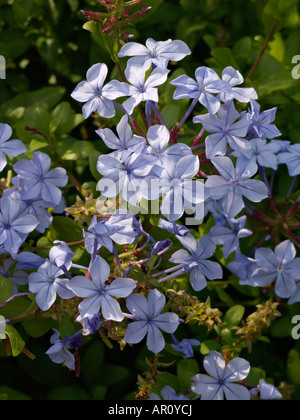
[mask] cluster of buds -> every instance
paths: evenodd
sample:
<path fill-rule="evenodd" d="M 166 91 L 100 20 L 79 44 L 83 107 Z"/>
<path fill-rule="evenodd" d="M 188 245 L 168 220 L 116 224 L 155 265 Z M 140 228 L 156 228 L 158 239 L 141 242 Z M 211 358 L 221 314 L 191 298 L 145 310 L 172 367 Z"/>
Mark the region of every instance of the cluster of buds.
<path fill-rule="evenodd" d="M 273 300 L 268 300 L 265 304 L 261 305 L 257 305 L 257 311 L 253 313 L 247 318 L 246 322 L 243 321 L 243 327 L 236 332 L 237 335 L 241 335 L 240 342 L 246 341 L 248 348 L 250 354 L 252 350 L 252 343 L 258 340 L 262 335 L 263 330 L 270 328 L 272 323 L 276 318 L 281 317 L 280 313 L 277 309 L 279 304 L 271 301 Z"/>
<path fill-rule="evenodd" d="M 120 0 L 96 0 L 100 5 L 105 7 L 106 12 L 82 11 L 82 12 L 87 19 L 95 22 L 101 25 L 103 33 L 113 37 L 119 42 L 124 41 L 128 41 L 131 37 L 126 28 L 133 25 L 133 21 L 149 12 L 152 7 L 143 7 L 137 10 L 136 6 L 138 6 L 145 0 L 132 0 L 128 1 Z"/>
<path fill-rule="evenodd" d="M 210 332 L 214 327 L 216 325 L 221 326 L 222 324 L 221 319 L 222 313 L 217 309 L 211 307 L 211 302 L 209 296 L 205 303 L 199 302 L 198 298 L 192 295 L 188 292 L 183 290 L 177 291 L 173 290 L 169 290 L 167 294 L 170 299 L 168 305 L 171 309 L 181 317 L 186 317 L 186 324 L 197 324 L 200 326 L 204 325 Z"/>
<path fill-rule="evenodd" d="M 96 199 L 94 199 L 93 194 L 89 194 L 91 195 L 86 196 L 84 202 L 78 195 L 75 204 L 70 207 L 65 209 L 67 215 L 74 217 L 75 222 L 79 224 L 82 228 L 85 224 L 89 225 L 93 217 L 98 214 L 96 207 Z"/>

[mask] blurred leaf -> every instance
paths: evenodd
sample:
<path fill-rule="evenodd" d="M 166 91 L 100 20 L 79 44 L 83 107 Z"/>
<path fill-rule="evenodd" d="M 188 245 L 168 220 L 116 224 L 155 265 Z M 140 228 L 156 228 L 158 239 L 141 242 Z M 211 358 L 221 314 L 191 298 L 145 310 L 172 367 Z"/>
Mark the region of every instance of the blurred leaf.
<path fill-rule="evenodd" d="M 199 373 L 199 366 L 196 360 L 194 359 L 183 359 L 185 360 L 180 360 L 177 365 L 177 374 L 179 382 L 182 388 L 186 388 L 186 390 L 189 390 L 191 385 L 191 378 Z"/>
<path fill-rule="evenodd" d="M 13 286 L 13 282 L 9 279 L 1 277 L 0 278 L 0 303 L 2 303 L 4 302 L 12 296 Z"/>
<path fill-rule="evenodd" d="M 296 386 L 300 386 L 300 354 L 299 349 L 295 348 L 290 351 L 288 355 L 287 366 L 287 371 L 288 381 L 292 384 Z"/>
<path fill-rule="evenodd" d="M 63 240 L 68 243 L 78 241 L 82 239 L 82 230 L 79 225 L 75 223 L 72 219 L 62 216 L 54 216 L 52 226 L 51 224 L 50 230 L 53 240 Z"/>
<path fill-rule="evenodd" d="M 12 325 L 8 324 L 6 326 L 6 335 L 9 337 L 11 346 L 12 352 L 13 357 L 16 357 L 21 353 L 25 346 L 25 342 L 24 341 L 18 332 Z"/>
<path fill-rule="evenodd" d="M 240 305 L 236 305 L 228 310 L 226 313 L 225 318 L 224 320 L 227 326 L 230 327 L 238 326 L 243 318 L 245 311 L 245 307 L 244 307 Z"/>

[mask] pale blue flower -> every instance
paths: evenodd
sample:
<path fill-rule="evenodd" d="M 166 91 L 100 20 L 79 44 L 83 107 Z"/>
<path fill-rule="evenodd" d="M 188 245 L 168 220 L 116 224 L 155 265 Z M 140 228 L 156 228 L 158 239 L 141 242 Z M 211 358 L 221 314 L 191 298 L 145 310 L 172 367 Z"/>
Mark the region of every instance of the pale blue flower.
<path fill-rule="evenodd" d="M 254 286 L 251 278 L 254 272 L 258 267 L 258 266 L 255 259 L 247 257 L 240 253 L 240 251 L 237 251 L 235 257 L 234 261 L 228 263 L 227 268 L 234 274 L 239 278 L 240 285 Z"/>
<path fill-rule="evenodd" d="M 169 156 L 164 158 L 162 167 L 154 166 L 154 172 L 160 180 L 161 191 L 160 195 L 163 196 L 161 207 L 161 213 L 171 222 L 178 220 L 182 217 L 185 207 L 194 210 L 196 206 L 200 206 L 204 201 L 204 187 L 201 181 L 192 180 L 192 178 L 196 176 L 199 170 L 199 160 L 197 156 L 191 155 L 187 155 L 175 162 L 173 158 Z"/>
<path fill-rule="evenodd" d="M 225 156 L 227 152 L 228 144 L 235 151 L 247 157 L 251 156 L 251 146 L 248 140 L 242 139 L 247 135 L 250 124 L 250 121 L 247 114 L 241 115 L 236 109 L 233 101 L 231 101 L 226 104 L 221 106 L 218 112 L 218 115 L 202 115 L 194 117 L 193 122 L 196 123 L 201 123 L 207 132 L 213 133 L 206 137 L 206 156 L 209 160 L 217 155 Z"/>
<path fill-rule="evenodd" d="M 229 83 L 221 79 L 214 70 L 206 67 L 199 67 L 195 73 L 196 81 L 193 79 L 185 75 L 180 76 L 171 82 L 172 85 L 177 87 L 173 97 L 175 100 L 186 98 L 199 99 L 199 101 L 203 106 L 207 108 L 210 114 L 216 114 L 219 110 L 221 103 L 219 99 L 213 94 L 217 94 L 224 92 L 232 93 L 232 89 Z"/>
<path fill-rule="evenodd" d="M 63 339 L 60 339 L 60 332 L 53 328 L 54 333 L 50 339 L 51 346 L 46 353 L 49 357 L 51 361 L 57 364 L 65 363 L 67 368 L 72 369 L 70 370 L 75 370 L 75 359 L 74 354 L 69 350 L 78 350 L 79 346 L 83 343 L 83 339 L 79 337 L 80 332 L 75 334 L 69 338 L 69 336 Z"/>
<path fill-rule="evenodd" d="M 133 294 L 127 298 L 126 303 L 127 307 L 136 320 L 128 325 L 125 336 L 125 342 L 132 344 L 136 344 L 140 342 L 147 336 L 147 348 L 155 354 L 157 354 L 165 348 L 165 340 L 160 330 L 164 331 L 171 334 L 175 332 L 179 324 L 179 320 L 178 315 L 168 312 L 161 314 L 165 306 L 166 302 L 165 296 L 156 289 L 149 292 L 148 301 L 142 294 Z"/>
<path fill-rule="evenodd" d="M 255 100 L 251 100 L 251 110 L 249 111 L 249 115 L 251 120 L 251 124 L 249 128 L 249 135 L 254 138 L 258 137 L 264 139 L 273 139 L 281 135 L 281 133 L 274 124 L 270 124 L 275 120 L 277 109 L 278 108 L 274 108 L 266 111 L 260 112 L 260 106 Z"/>
<path fill-rule="evenodd" d="M 82 319 L 89 315 L 96 315 L 100 310 L 104 319 L 120 322 L 124 319 L 124 316 L 117 300 L 112 297 L 124 298 L 129 296 L 137 285 L 134 280 L 127 278 L 118 278 L 112 281 L 109 285 L 106 283 L 110 274 L 110 266 L 104 259 L 99 256 L 98 255 L 90 268 L 90 272 L 91 280 L 83 276 L 75 276 L 68 284 L 68 288 L 77 296 L 85 299 L 80 303 L 78 308 Z"/>
<path fill-rule="evenodd" d="M 270 384 L 269 384 L 263 379 L 261 379 L 258 386 L 253 390 L 251 390 L 251 394 L 254 398 L 255 397 L 260 393 L 260 399 L 264 401 L 277 400 L 284 398 L 274 385 Z"/>
<path fill-rule="evenodd" d="M 40 309 L 44 311 L 48 311 L 54 303 L 57 297 L 57 295 L 63 299 L 69 299 L 75 296 L 73 292 L 67 287 L 69 280 L 60 278 L 64 273 L 62 270 L 47 260 L 43 265 L 41 265 L 37 272 L 31 273 L 28 279 L 30 292 L 36 294 L 35 298 L 36 302 Z"/>
<path fill-rule="evenodd" d="M 158 87 L 166 82 L 169 72 L 169 70 L 162 68 L 156 68 L 146 79 L 146 70 L 141 66 L 131 66 L 125 70 L 125 75 L 127 79 L 131 83 L 128 86 L 129 90 L 129 94 L 126 96 L 131 96 L 122 104 L 125 109 L 130 116 L 133 112 L 133 111 L 141 102 L 148 101 L 152 101 L 157 103 L 159 100 L 158 91 Z"/>
<path fill-rule="evenodd" d="M 189 400 L 189 398 L 182 394 L 178 396 L 176 392 L 171 386 L 167 385 L 161 390 L 161 392 L 160 393 L 163 400 L 176 401 L 180 401 Z M 155 393 L 151 393 L 149 400 L 161 400 L 161 398 Z"/>
<path fill-rule="evenodd" d="M 144 138 L 133 134 L 132 130 L 128 122 L 128 115 L 122 116 L 122 118 L 116 129 L 117 129 L 118 137 L 115 134 L 111 129 L 106 128 L 97 130 L 96 132 L 102 139 L 108 148 L 115 150 L 116 155 L 118 160 L 122 162 L 127 158 L 133 153 L 140 154 L 145 147 L 146 146 L 146 142 Z"/>
<path fill-rule="evenodd" d="M 25 214 L 20 215 L 20 208 L 18 202 L 10 197 L 2 197 L 0 204 L 0 243 L 9 254 L 14 255 L 18 253 L 21 245 L 26 239 L 29 233 L 31 233 L 39 224 L 38 220 L 33 215 L 29 214 L 23 215 Z"/>
<path fill-rule="evenodd" d="M 129 201 L 136 191 L 136 183 L 141 186 L 141 179 L 146 183 L 146 178 L 150 173 L 153 167 L 153 161 L 150 156 L 134 153 L 122 163 L 118 160 L 116 156 L 106 155 L 101 155 L 98 160 L 97 167 L 98 172 L 104 177 L 98 182 L 97 187 L 101 192 L 102 195 L 109 198 L 116 197 L 121 192 L 125 201 Z"/>
<path fill-rule="evenodd" d="M 300 144 L 295 144 L 290 146 L 289 146 L 285 152 L 279 154 L 278 157 L 278 163 L 281 164 L 286 164 L 289 172 L 289 175 L 292 177 L 300 175 Z"/>
<path fill-rule="evenodd" d="M 7 163 L 6 155 L 13 157 L 19 156 L 21 154 L 26 152 L 26 148 L 23 143 L 19 140 L 12 140 L 8 141 L 12 135 L 12 128 L 7 124 L 0 123 L 0 173 L 4 169 Z"/>
<path fill-rule="evenodd" d="M 134 226 L 134 220 L 133 215 L 129 212 L 124 212 L 119 210 L 112 215 L 107 219 L 98 220 L 98 216 L 94 216 L 88 229 L 89 233 L 84 232 L 85 244 L 86 250 L 92 255 L 96 243 L 97 251 L 102 246 L 103 246 L 113 253 L 114 241 L 120 245 L 130 244 L 134 242 L 136 237 L 136 229 Z"/>
<path fill-rule="evenodd" d="M 167 67 L 169 61 L 173 61 L 177 62 L 191 54 L 191 52 L 187 45 L 182 41 L 178 40 L 156 41 L 150 38 L 146 42 L 146 46 L 133 42 L 126 43 L 119 51 L 118 56 L 121 57 L 131 56 L 127 63 L 127 66 L 144 66 L 147 70 L 151 66 L 165 68 Z"/>
<path fill-rule="evenodd" d="M 226 365 L 224 357 L 220 354 L 212 350 L 204 360 L 204 367 L 208 375 L 203 374 L 199 374 L 193 377 L 191 390 L 196 394 L 201 396 L 201 400 L 224 400 L 224 393 L 227 400 L 250 400 L 250 392 L 244 386 L 235 383 L 246 379 L 250 372 L 250 365 L 246 360 L 239 358 L 235 358 Z"/>
<path fill-rule="evenodd" d="M 201 344 L 198 340 L 192 339 L 184 339 L 179 342 L 178 341 L 174 335 L 172 335 L 173 341 L 175 343 L 171 344 L 171 346 L 174 350 L 180 353 L 183 353 L 182 357 L 185 359 L 194 357 L 194 352 L 193 347 L 200 346 Z"/>
<path fill-rule="evenodd" d="M 259 166 L 263 167 L 270 168 L 277 170 L 278 166 L 278 155 L 280 151 L 281 147 L 278 143 L 274 142 L 267 143 L 267 140 L 259 138 L 254 138 L 249 141 L 251 148 L 250 160 L 256 162 Z"/>
<path fill-rule="evenodd" d="M 164 158 L 167 157 L 173 158 L 175 163 L 183 157 L 189 155 L 193 155 L 190 147 L 183 143 L 178 143 L 169 147 L 170 134 L 166 126 L 160 125 L 155 125 L 150 127 L 147 133 L 147 138 L 149 145 L 143 152 L 153 157 L 154 164 L 160 166 L 164 167 Z"/>
<path fill-rule="evenodd" d="M 300 280 L 300 258 L 296 258 L 296 249 L 294 245 L 289 239 L 276 246 L 274 253 L 270 248 L 260 248 L 256 250 L 255 258 L 258 268 L 252 275 L 252 286 L 265 287 L 271 285 L 275 280 L 275 293 L 282 298 L 290 298 L 296 291 L 296 281 Z"/>
<path fill-rule="evenodd" d="M 233 99 L 235 99 L 243 103 L 247 103 L 252 99 L 256 100 L 258 97 L 257 92 L 252 88 L 245 88 L 235 87 L 244 84 L 244 79 L 240 72 L 234 69 L 233 67 L 229 66 L 224 69 L 222 73 L 222 80 L 226 81 L 232 88 L 232 93 L 225 92 L 221 92 L 219 95 L 220 100 L 223 102 L 227 102 Z"/>
<path fill-rule="evenodd" d="M 233 252 L 239 250 L 239 241 L 240 239 L 248 237 L 252 235 L 252 231 L 244 228 L 247 220 L 247 216 L 243 216 L 236 220 L 234 219 L 228 220 L 228 227 L 221 225 L 216 225 L 210 230 L 209 235 L 213 242 L 217 245 L 223 245 L 223 252 L 224 258 L 228 258 Z"/>
<path fill-rule="evenodd" d="M 120 97 L 128 95 L 128 88 L 126 83 L 121 82 L 114 80 L 105 85 L 104 83 L 108 73 L 108 67 L 104 64 L 100 63 L 94 65 L 88 70 L 86 75 L 87 81 L 80 82 L 72 93 L 71 95 L 74 100 L 81 102 L 86 102 L 82 109 L 84 118 L 87 119 L 93 112 L 97 111 L 99 115 L 105 118 L 111 118 L 115 116 L 115 110 L 113 100 Z"/>
<path fill-rule="evenodd" d="M 20 190 L 20 196 L 22 200 L 30 200 L 40 198 L 45 202 L 49 203 L 49 207 L 54 206 L 60 203 L 62 196 L 61 187 L 65 187 L 68 182 L 68 177 L 64 168 L 57 168 L 50 170 L 51 161 L 49 156 L 41 152 L 34 152 L 32 161 L 25 159 L 23 159 L 16 163 L 13 168 L 18 175 L 18 177 L 14 178 L 13 182 Z"/>
<path fill-rule="evenodd" d="M 180 250 L 174 253 L 169 261 L 175 264 L 183 264 L 185 268 L 186 272 L 190 272 L 190 283 L 195 291 L 202 291 L 207 285 L 207 280 L 223 279 L 223 271 L 220 264 L 216 262 L 207 260 L 215 254 L 216 246 L 207 235 L 201 236 L 197 244 L 196 240 L 191 234 L 181 238 L 177 236 L 180 241 L 189 252 L 185 250 Z"/>
<path fill-rule="evenodd" d="M 53 244 L 58 244 L 57 246 L 53 246 L 50 251 L 49 254 L 49 258 L 51 262 L 55 265 L 60 268 L 64 266 L 68 269 L 70 269 L 72 265 L 72 261 L 71 260 L 74 256 L 74 252 L 70 249 L 66 242 L 57 240 L 53 242 L 55 243 Z"/>
<path fill-rule="evenodd" d="M 207 193 L 213 200 L 222 200 L 222 207 L 224 212 L 228 219 L 232 219 L 239 214 L 244 207 L 243 197 L 246 197 L 249 201 L 256 202 L 260 202 L 268 197 L 268 190 L 264 182 L 255 179 L 251 179 L 257 172 L 258 168 L 256 163 L 248 160 L 241 156 L 237 160 L 235 168 L 231 159 L 227 157 L 217 157 L 211 160 L 212 162 L 220 174 L 222 176 L 213 175 L 208 177 L 205 187 Z"/>

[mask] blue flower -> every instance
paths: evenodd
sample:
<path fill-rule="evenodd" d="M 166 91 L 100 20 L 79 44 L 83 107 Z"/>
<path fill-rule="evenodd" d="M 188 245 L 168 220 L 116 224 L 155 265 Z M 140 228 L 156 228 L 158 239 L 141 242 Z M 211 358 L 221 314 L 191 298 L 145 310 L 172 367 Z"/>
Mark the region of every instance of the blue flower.
<path fill-rule="evenodd" d="M 171 222 L 175 221 L 181 218 L 186 207 L 193 210 L 204 202 L 204 184 L 200 181 L 193 181 L 192 178 L 199 172 L 199 160 L 197 156 L 191 155 L 187 155 L 175 162 L 172 157 L 165 157 L 163 162 L 164 166 L 162 167 L 154 166 L 154 172 L 160 178 L 161 192 L 163 198 L 161 206 L 161 213 Z"/>
<path fill-rule="evenodd" d="M 46 259 L 41 257 L 38 255 L 34 253 L 28 252 L 22 252 L 15 256 L 14 255 L 14 259 L 18 262 L 17 267 L 17 269 L 21 270 L 38 269 L 42 264 L 46 262 Z"/>
<path fill-rule="evenodd" d="M 195 71 L 196 81 L 193 79 L 185 75 L 179 77 L 172 81 L 171 84 L 177 87 L 173 98 L 177 100 L 179 99 L 186 98 L 199 99 L 199 101 L 203 106 L 207 108 L 210 114 L 215 114 L 218 112 L 221 105 L 220 100 L 212 94 L 217 94 L 224 92 L 232 93 L 232 89 L 229 83 L 223 80 L 221 80 L 215 71 L 206 67 L 200 67 Z"/>
<path fill-rule="evenodd" d="M 108 148 L 115 150 L 115 155 L 120 162 L 124 162 L 132 153 L 140 154 L 145 147 L 146 146 L 146 142 L 144 138 L 133 134 L 132 130 L 128 122 L 128 115 L 124 115 L 117 127 L 118 138 L 113 131 L 107 128 L 97 130 L 96 132 L 102 139 Z"/>
<path fill-rule="evenodd" d="M 62 241 L 54 241 L 54 244 L 60 244 L 57 246 L 53 246 L 50 251 L 49 254 L 49 258 L 51 262 L 59 268 L 64 266 L 68 269 L 72 267 L 72 263 L 71 259 L 75 256 L 73 252 L 69 247 L 66 242 Z"/>
<path fill-rule="evenodd" d="M 250 109 L 249 114 L 251 121 L 251 125 L 249 128 L 249 135 L 254 138 L 258 137 L 264 139 L 273 139 L 281 135 L 281 133 L 274 124 L 270 124 L 275 120 L 277 109 L 278 108 L 274 108 L 260 113 L 260 106 L 255 100 L 251 100 L 251 111 Z"/>
<path fill-rule="evenodd" d="M 4 169 L 7 163 L 6 155 L 13 157 L 19 156 L 21 154 L 26 152 L 26 148 L 23 143 L 19 140 L 12 140 L 8 141 L 12 135 L 12 128 L 7 124 L 0 123 L 0 173 Z"/>
<path fill-rule="evenodd" d="M 44 311 L 48 311 L 54 303 L 58 294 L 62 299 L 69 299 L 75 296 L 73 292 L 67 287 L 69 280 L 67 279 L 61 279 L 60 276 L 65 275 L 63 271 L 49 261 L 48 260 L 43 264 L 41 265 L 37 272 L 31 273 L 28 279 L 30 292 L 36 294 L 36 297 L 35 297 L 37 305 Z"/>
<path fill-rule="evenodd" d="M 253 274 L 251 279 L 254 286 L 263 287 L 270 285 L 275 281 L 275 293 L 282 298 L 290 298 L 296 291 L 296 281 L 300 280 L 300 258 L 296 258 L 296 249 L 294 245 L 289 239 L 276 246 L 274 253 L 270 248 L 261 248 L 256 251 L 255 257 L 258 268 Z"/>
<path fill-rule="evenodd" d="M 226 81 L 232 88 L 232 93 L 225 92 L 221 92 L 219 95 L 220 100 L 223 102 L 227 102 L 233 99 L 235 99 L 242 103 L 246 103 L 253 99 L 258 99 L 258 96 L 256 92 L 253 88 L 243 88 L 235 87 L 244 83 L 244 79 L 240 72 L 234 69 L 233 67 L 229 66 L 224 69 L 222 73 L 222 80 Z"/>
<path fill-rule="evenodd" d="M 47 203 L 39 197 L 32 199 L 25 200 L 21 198 L 21 195 L 19 191 L 12 189 L 4 191 L 3 197 L 9 196 L 16 200 L 20 208 L 19 212 L 20 216 L 24 216 L 30 214 L 34 216 L 38 221 L 39 223 L 36 229 L 38 232 L 43 233 L 49 228 L 52 222 L 53 218 L 52 214 L 47 210 L 51 203 Z"/>
<path fill-rule="evenodd" d="M 246 379 L 250 371 L 250 365 L 246 360 L 239 358 L 235 358 L 226 365 L 224 357 L 220 354 L 212 350 L 204 360 L 204 367 L 208 375 L 203 374 L 199 374 L 193 377 L 191 390 L 196 394 L 201 396 L 201 400 L 224 400 L 224 393 L 227 400 L 250 400 L 250 392 L 244 386 L 234 383 Z"/>
<path fill-rule="evenodd" d="M 80 102 L 86 102 L 82 109 L 84 118 L 87 119 L 93 112 L 97 111 L 99 115 L 105 118 L 111 118 L 115 116 L 115 110 L 113 100 L 122 96 L 128 96 L 128 88 L 126 83 L 121 82 L 114 80 L 105 85 L 104 83 L 108 73 L 108 67 L 104 64 L 99 63 L 94 65 L 88 70 L 86 75 L 87 81 L 80 82 L 71 94 L 72 98 Z"/>
<path fill-rule="evenodd" d="M 223 245 L 223 252 L 224 258 L 228 258 L 233 252 L 239 250 L 239 239 L 249 237 L 253 232 L 245 228 L 247 217 L 243 216 L 236 220 L 234 219 L 228 220 L 229 227 L 225 227 L 221 225 L 217 225 L 210 229 L 209 235 L 213 242 L 217 245 Z"/>
<path fill-rule="evenodd" d="M 80 314 L 76 319 L 76 321 L 81 323 L 82 327 L 83 327 L 82 331 L 82 335 L 85 336 L 92 335 L 96 334 L 100 327 L 103 322 L 100 319 L 100 314 L 98 313 L 96 314 L 88 314 L 83 317 Z"/>
<path fill-rule="evenodd" d="M 147 70 L 151 66 L 165 68 L 167 67 L 169 61 L 174 61 L 176 62 L 191 54 L 191 52 L 187 45 L 182 41 L 178 40 L 172 41 L 173 40 L 161 41 L 158 42 L 150 38 L 146 42 L 146 46 L 133 42 L 126 43 L 119 51 L 118 56 L 123 57 L 130 56 L 134 58 L 128 59 L 127 66 L 144 66 Z"/>
<path fill-rule="evenodd" d="M 17 202 L 8 196 L 9 197 L 2 197 L 0 204 L 0 245 L 4 245 L 3 246 L 7 253 L 14 255 L 18 253 L 21 245 L 26 239 L 29 233 L 33 231 L 37 227 L 39 223 L 37 219 L 32 215 L 29 214 L 25 215 L 20 215 L 20 208 Z"/>
<path fill-rule="evenodd" d="M 278 155 L 278 163 L 281 164 L 286 164 L 289 172 L 289 175 L 292 177 L 300 175 L 300 144 L 294 144 L 296 145 L 288 146 L 286 151 Z"/>
<path fill-rule="evenodd" d="M 218 112 L 218 115 L 202 115 L 194 117 L 193 122 L 196 123 L 202 123 L 206 131 L 214 134 L 208 135 L 205 142 L 206 144 L 206 155 L 209 160 L 217 155 L 224 156 L 227 152 L 227 142 L 233 150 L 247 157 L 251 156 L 251 147 L 248 140 L 243 139 L 247 134 L 250 125 L 250 121 L 247 115 L 248 114 L 240 115 L 235 108 L 234 102 L 231 101 L 226 104 L 221 106 Z"/>
<path fill-rule="evenodd" d="M 88 229 L 90 233 L 84 232 L 86 250 L 91 254 L 93 253 L 95 244 L 96 242 L 97 250 L 102 246 L 103 246 L 113 253 L 114 241 L 120 245 L 130 244 L 135 241 L 137 232 L 134 226 L 134 220 L 133 215 L 129 212 L 117 211 L 107 219 L 98 220 L 97 216 L 94 216 Z"/>
<path fill-rule="evenodd" d="M 174 335 L 172 336 L 174 344 L 171 344 L 171 346 L 176 352 L 183 353 L 182 357 L 185 359 L 194 357 L 194 353 L 193 346 L 200 346 L 201 344 L 198 340 L 192 339 L 183 339 L 182 341 L 178 342 Z"/>
<path fill-rule="evenodd" d="M 278 391 L 274 385 L 270 384 L 269 384 L 263 379 L 259 380 L 259 384 L 255 389 L 251 390 L 251 396 L 255 398 L 260 392 L 260 399 L 264 401 L 277 400 L 279 400 L 283 398 L 283 397 L 279 391 Z"/>
<path fill-rule="evenodd" d="M 190 281 L 192 286 L 195 291 L 202 291 L 207 285 L 207 279 L 211 280 L 222 279 L 223 275 L 223 270 L 219 263 L 207 260 L 214 255 L 216 246 L 207 235 L 202 236 L 197 243 L 196 239 L 191 235 L 187 235 L 184 237 L 178 238 L 188 251 L 180 250 L 174 253 L 169 261 L 175 264 L 184 264 L 186 271 L 190 273 Z"/>
<path fill-rule="evenodd" d="M 182 394 L 179 397 L 176 392 L 171 386 L 167 385 L 161 390 L 161 392 L 160 393 L 163 400 L 176 401 L 180 401 L 189 400 L 189 398 Z M 161 400 L 161 399 L 156 393 L 152 393 L 149 398 L 149 400 Z"/>
<path fill-rule="evenodd" d="M 70 350 L 74 349 L 77 351 L 79 347 L 84 341 L 79 336 L 80 333 L 75 333 L 73 336 L 64 338 L 65 339 L 60 339 L 60 332 L 53 328 L 54 333 L 50 339 L 50 343 L 53 344 L 46 353 L 50 357 L 51 361 L 57 364 L 65 363 L 68 368 L 75 371 L 75 358 L 73 354 Z"/>
<path fill-rule="evenodd" d="M 264 182 L 255 179 L 251 179 L 257 172 L 258 167 L 256 163 L 248 160 L 241 156 L 237 160 L 235 169 L 230 157 L 217 157 L 211 160 L 212 162 L 220 174 L 222 176 L 209 176 L 205 186 L 208 195 L 215 200 L 222 200 L 222 206 L 224 213 L 228 219 L 234 219 L 244 207 L 243 195 L 252 202 L 260 202 L 268 197 L 268 190 Z"/>
<path fill-rule="evenodd" d="M 68 284 L 68 288 L 74 292 L 77 297 L 85 298 L 79 305 L 78 309 L 82 318 L 99 313 L 100 309 L 104 319 L 120 322 L 125 318 L 121 310 L 120 304 L 111 296 L 123 298 L 128 297 L 136 286 L 136 284 L 134 280 L 127 278 L 117 278 L 107 285 L 107 281 L 110 274 L 110 266 L 105 260 L 98 256 L 97 256 L 90 268 L 90 272 L 91 280 L 83 276 L 75 276 Z"/>
<path fill-rule="evenodd" d="M 278 165 L 278 158 L 277 154 L 279 153 L 281 148 L 278 143 L 274 141 L 269 143 L 265 140 L 260 138 L 254 138 L 250 140 L 251 151 L 250 160 L 255 162 L 262 167 L 271 168 L 277 171 Z M 282 156 L 281 154 L 278 156 Z"/>
<path fill-rule="evenodd" d="M 179 324 L 179 319 L 177 315 L 169 312 L 161 314 L 161 313 L 165 306 L 166 302 L 165 296 L 156 289 L 149 292 L 148 301 L 142 294 L 133 294 L 127 298 L 126 303 L 127 307 L 137 321 L 130 323 L 127 328 L 125 336 L 125 342 L 132 344 L 136 344 L 140 342 L 147 336 L 147 346 L 149 350 L 155 354 L 157 354 L 165 348 L 165 341 L 160 329 L 171 334 L 175 332 Z"/>
<path fill-rule="evenodd" d="M 227 268 L 234 274 L 239 278 L 240 285 L 254 286 L 251 278 L 254 272 L 258 267 L 256 262 L 254 259 L 247 257 L 243 255 L 238 251 L 237 251 L 235 256 L 235 260 L 229 263 L 228 262 Z"/>
<path fill-rule="evenodd" d="M 97 170 L 103 177 L 98 183 L 97 187 L 105 197 L 110 197 L 108 198 L 116 197 L 122 190 L 122 195 L 125 201 L 130 202 L 136 191 L 136 187 L 140 186 L 142 181 L 146 183 L 146 178 L 150 173 L 153 167 L 153 161 L 150 156 L 134 153 L 122 163 L 115 156 L 107 155 L 103 155 L 99 157 L 97 165 Z"/>
<path fill-rule="evenodd" d="M 125 71 L 125 75 L 127 80 L 132 84 L 128 85 L 130 98 L 129 98 L 122 104 L 125 109 L 130 116 L 133 112 L 134 108 L 144 101 L 152 101 L 157 103 L 159 101 L 158 90 L 158 86 L 166 82 L 169 72 L 169 70 L 162 68 L 158 68 L 158 67 L 154 70 L 152 72 L 146 80 L 146 70 L 141 66 L 129 66 Z"/>
<path fill-rule="evenodd" d="M 193 155 L 190 147 L 182 143 L 178 143 L 169 147 L 168 147 L 170 139 L 170 134 L 166 126 L 159 125 L 155 125 L 150 127 L 147 133 L 147 138 L 149 145 L 143 152 L 153 157 L 153 160 L 156 165 L 163 167 L 164 165 L 164 158 L 167 157 L 173 158 L 175 162 L 187 155 Z"/>
<path fill-rule="evenodd" d="M 67 186 L 68 179 L 65 168 L 56 168 L 50 171 L 49 171 L 51 163 L 49 156 L 41 152 L 33 152 L 33 161 L 23 159 L 16 163 L 13 168 L 18 175 L 13 181 L 14 185 L 18 186 L 20 190 L 20 196 L 22 200 L 30 200 L 38 198 L 42 198 L 45 202 L 49 203 L 49 207 L 57 205 L 60 203 L 62 196 L 61 190 L 58 188 Z"/>

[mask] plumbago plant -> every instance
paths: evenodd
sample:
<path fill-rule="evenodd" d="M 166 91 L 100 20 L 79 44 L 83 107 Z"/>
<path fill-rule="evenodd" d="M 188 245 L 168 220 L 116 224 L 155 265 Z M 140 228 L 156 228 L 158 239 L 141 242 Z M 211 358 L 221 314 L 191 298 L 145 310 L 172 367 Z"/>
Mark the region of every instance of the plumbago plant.
<path fill-rule="evenodd" d="M 98 114 L 102 121 L 118 117 L 116 131 L 102 126 L 95 131 L 110 152 L 96 157 L 99 176 L 97 199 L 88 193 L 65 210 L 64 189 L 69 182 L 78 183 L 63 167 L 52 168 L 50 156 L 37 150 L 31 159 L 19 158 L 1 184 L 0 218 L 1 278 L 0 310 L 1 318 L 1 337 L 9 355 L 16 357 L 23 353 L 34 359 L 20 331 L 38 338 L 53 330 L 46 355 L 56 364 L 63 364 L 79 377 L 81 349 L 92 340 L 102 340 L 110 349 L 115 341 L 122 349 L 144 343 L 152 356 L 147 357 L 148 368 L 138 379 L 137 399 L 219 400 L 282 399 L 281 394 L 272 380 L 267 380 L 262 366 L 251 366 L 245 358 L 258 340 L 269 342 L 265 334 L 280 313 L 279 303 L 285 299 L 290 306 L 300 301 L 300 258 L 296 258 L 299 245 L 299 197 L 292 195 L 300 169 L 299 147 L 278 139 L 281 134 L 274 124 L 276 109 L 261 111 L 256 90 L 243 87 L 243 76 L 232 67 L 226 67 L 221 75 L 204 66 L 197 68 L 193 77 L 171 71 L 168 64 L 182 60 L 192 53 L 183 41 L 156 41 L 149 38 L 145 45 L 127 41 L 117 54 L 122 66 L 128 56 L 125 71 L 119 64 L 120 77 L 109 81 L 107 64 L 97 62 L 87 71 L 86 80 L 79 83 L 71 94 L 72 98 L 83 104 L 82 112 L 85 119 Z M 13 130 L 3 122 L 0 126 L 0 170 L 7 166 L 6 156 L 17 157 L 26 151 L 21 140 L 10 140 Z M 254 312 L 246 317 L 244 304 L 237 304 L 224 288 L 231 284 L 239 291 L 263 291 L 263 298 Z M 160 93 L 164 84 L 185 110 L 173 128 L 168 125 L 169 115 L 161 111 Z M 287 166 L 292 182 L 286 197 L 274 198 L 273 189 L 279 164 Z M 53 230 L 54 218 L 59 237 L 51 246 L 37 247 L 30 235 L 35 231 L 41 234 Z M 173 365 L 159 360 L 166 352 L 178 361 L 177 375 L 164 375 L 170 381 L 161 385 L 162 369 Z M 225 312 L 212 306 L 210 295 L 214 293 L 231 308 Z M 66 317 L 72 322 L 71 335 L 64 334 L 59 326 Z M 67 228 L 71 232 L 80 232 L 81 237 L 72 242 L 63 236 Z M 253 239 L 251 254 L 243 252 L 243 238 Z M 201 369 L 193 357 L 199 350 L 204 365 Z M 37 133 L 39 128 L 28 127 Z M 164 94 L 163 101 L 171 95 Z"/>

